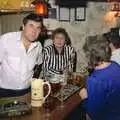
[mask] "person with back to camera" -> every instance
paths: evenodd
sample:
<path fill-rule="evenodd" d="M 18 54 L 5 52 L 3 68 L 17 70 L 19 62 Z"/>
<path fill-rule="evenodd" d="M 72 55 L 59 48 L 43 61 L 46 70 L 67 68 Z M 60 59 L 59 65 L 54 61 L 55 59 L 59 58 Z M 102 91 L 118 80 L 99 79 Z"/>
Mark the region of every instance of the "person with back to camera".
<path fill-rule="evenodd" d="M 42 62 L 42 47 L 40 43 L 35 41 L 40 33 L 41 32 L 43 19 L 38 15 L 33 13 L 32 13 L 28 15 L 23 19 L 22 31 L 14 32 L 10 32 L 5 34 L 0 37 L 0 80 L 0 97 L 11 97 L 24 95 L 24 94 L 29 92 L 30 90 L 30 81 L 33 76 L 34 70 L 35 65 L 39 64 L 39 66 Z"/>
<path fill-rule="evenodd" d="M 96 55 L 95 57 L 97 62 L 97 66 L 95 68 L 93 72 L 90 76 L 88 76 L 86 83 L 86 87 L 80 90 L 80 96 L 83 101 L 82 105 L 92 120 L 120 120 L 120 65 L 115 61 L 109 61 L 108 56 L 99 55 L 100 50 Z M 109 39 L 111 41 L 115 41 L 120 42 L 120 37 L 112 35 Z M 107 48 L 106 45 L 105 47 Z"/>

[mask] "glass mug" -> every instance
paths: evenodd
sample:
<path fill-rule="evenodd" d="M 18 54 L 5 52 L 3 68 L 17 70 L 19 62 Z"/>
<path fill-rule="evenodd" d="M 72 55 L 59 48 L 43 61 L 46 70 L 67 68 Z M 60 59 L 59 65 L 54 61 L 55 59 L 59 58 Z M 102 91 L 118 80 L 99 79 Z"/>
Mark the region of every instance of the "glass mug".
<path fill-rule="evenodd" d="M 46 99 L 49 95 L 51 91 L 51 87 L 48 81 L 44 82 L 44 80 L 42 79 L 33 79 L 31 82 L 31 106 L 36 107 L 42 107 L 43 104 Z M 47 85 L 48 87 L 48 91 L 46 95 L 44 97 L 44 85 Z"/>
<path fill-rule="evenodd" d="M 51 87 L 51 92 L 52 94 L 50 95 L 54 95 L 52 96 L 56 95 L 56 93 L 60 91 L 61 87 L 60 81 L 61 79 L 61 75 L 57 74 L 52 74 L 48 76 L 47 75 L 47 80 L 49 80 Z"/>

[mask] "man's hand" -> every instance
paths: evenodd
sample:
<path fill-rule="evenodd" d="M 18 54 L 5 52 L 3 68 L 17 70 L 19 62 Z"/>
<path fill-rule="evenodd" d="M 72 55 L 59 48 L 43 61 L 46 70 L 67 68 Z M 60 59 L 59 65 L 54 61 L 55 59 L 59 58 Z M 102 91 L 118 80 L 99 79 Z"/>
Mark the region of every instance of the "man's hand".
<path fill-rule="evenodd" d="M 42 64 L 38 65 L 35 65 L 34 70 L 33 78 L 39 78 L 40 73 L 42 69 Z"/>
<path fill-rule="evenodd" d="M 82 88 L 79 93 L 80 96 L 82 100 L 86 99 L 88 96 L 86 88 Z"/>

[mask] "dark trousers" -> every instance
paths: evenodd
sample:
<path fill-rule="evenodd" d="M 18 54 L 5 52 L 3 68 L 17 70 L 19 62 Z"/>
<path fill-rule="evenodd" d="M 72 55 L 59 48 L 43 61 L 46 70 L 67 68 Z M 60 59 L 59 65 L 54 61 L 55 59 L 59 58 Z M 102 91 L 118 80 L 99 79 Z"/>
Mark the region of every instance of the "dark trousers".
<path fill-rule="evenodd" d="M 84 109 L 82 108 L 82 104 L 80 104 L 75 108 L 73 110 L 64 120 L 86 120 L 86 113 Z M 75 102 L 75 101 L 74 100 L 74 102 Z"/>
<path fill-rule="evenodd" d="M 8 89 L 0 88 L 0 98 L 5 97 L 12 97 L 21 96 L 29 92 L 30 92 L 31 88 L 29 86 L 29 88 L 21 90 L 14 90 Z"/>

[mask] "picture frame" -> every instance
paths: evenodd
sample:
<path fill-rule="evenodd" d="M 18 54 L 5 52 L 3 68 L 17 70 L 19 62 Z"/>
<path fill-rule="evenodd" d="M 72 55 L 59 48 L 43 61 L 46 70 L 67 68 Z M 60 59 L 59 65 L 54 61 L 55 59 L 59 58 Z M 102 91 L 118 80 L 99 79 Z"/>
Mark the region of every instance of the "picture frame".
<path fill-rule="evenodd" d="M 59 7 L 59 15 L 58 13 L 59 16 L 58 17 L 59 21 L 70 21 L 70 9 L 69 8 Z"/>
<path fill-rule="evenodd" d="M 71 8 L 59 7 L 58 12 L 58 17 L 59 21 L 69 21 L 67 22 L 74 21 L 85 21 L 86 19 L 86 7 L 83 7 Z"/>

